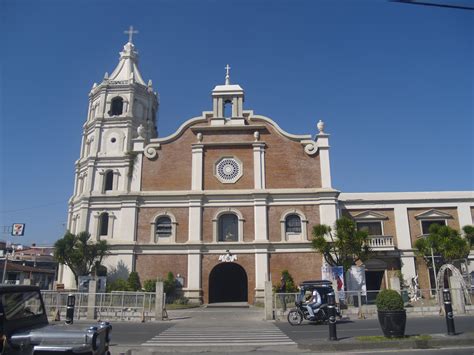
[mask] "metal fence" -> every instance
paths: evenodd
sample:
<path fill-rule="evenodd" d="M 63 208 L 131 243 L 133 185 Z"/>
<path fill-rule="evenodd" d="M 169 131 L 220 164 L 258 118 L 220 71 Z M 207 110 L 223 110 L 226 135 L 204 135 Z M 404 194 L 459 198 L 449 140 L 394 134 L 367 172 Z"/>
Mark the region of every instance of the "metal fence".
<path fill-rule="evenodd" d="M 65 317 L 66 311 L 67 299 L 70 294 L 75 295 L 75 304 L 74 319 L 78 319 L 92 318 L 100 320 L 149 320 L 155 317 L 155 303 L 156 293 L 134 292 L 91 293 L 48 291 L 42 291 L 42 294 L 48 316 L 54 319 Z"/>
<path fill-rule="evenodd" d="M 345 291 L 342 293 L 336 293 L 336 299 L 340 306 L 343 314 L 363 316 L 376 313 L 375 300 L 380 290 L 375 291 Z M 408 313 L 431 314 L 437 314 L 441 309 L 436 289 L 421 289 L 414 293 L 404 289 L 400 292 Z M 295 302 L 299 293 L 274 293 L 273 304 L 274 314 L 276 318 L 284 317 L 288 310 L 295 307 Z M 470 292 L 470 299 L 465 299 L 462 289 L 450 289 L 451 297 L 453 301 L 453 305 L 458 312 L 462 313 L 467 312 L 471 313 L 474 312 L 474 293 Z"/>

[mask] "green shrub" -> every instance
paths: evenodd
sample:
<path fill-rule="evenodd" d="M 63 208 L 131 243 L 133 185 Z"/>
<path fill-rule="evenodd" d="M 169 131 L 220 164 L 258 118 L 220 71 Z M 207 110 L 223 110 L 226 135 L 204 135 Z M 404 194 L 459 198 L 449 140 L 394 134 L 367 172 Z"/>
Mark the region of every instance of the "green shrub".
<path fill-rule="evenodd" d="M 139 276 L 137 272 L 131 272 L 129 275 L 127 282 L 128 282 L 129 288 L 132 291 L 137 291 L 141 289 L 140 281 Z"/>
<path fill-rule="evenodd" d="M 282 270 L 281 275 L 286 281 L 285 289 L 283 291 L 282 289 L 281 282 L 277 283 L 273 288 L 274 288 L 274 292 L 281 292 L 288 293 L 297 292 L 297 287 L 296 287 L 292 276 L 289 272 L 288 270 Z"/>
<path fill-rule="evenodd" d="M 116 279 L 115 281 L 107 283 L 107 292 L 116 291 L 130 291 L 129 285 L 127 281 L 128 280 L 120 279 Z"/>
<path fill-rule="evenodd" d="M 165 295 L 166 293 L 167 298 L 170 298 L 174 296 L 176 288 L 176 281 L 174 276 L 172 272 L 168 272 L 166 280 L 163 281 L 164 285 L 163 284 Z"/>
<path fill-rule="evenodd" d="M 397 291 L 393 290 L 386 289 L 381 291 L 380 291 L 376 298 L 376 302 L 377 310 L 382 311 L 395 311 L 404 309 L 404 304 L 403 300 L 401 296 Z"/>
<path fill-rule="evenodd" d="M 143 288 L 144 292 L 156 292 L 156 280 L 145 280 L 143 284 Z"/>

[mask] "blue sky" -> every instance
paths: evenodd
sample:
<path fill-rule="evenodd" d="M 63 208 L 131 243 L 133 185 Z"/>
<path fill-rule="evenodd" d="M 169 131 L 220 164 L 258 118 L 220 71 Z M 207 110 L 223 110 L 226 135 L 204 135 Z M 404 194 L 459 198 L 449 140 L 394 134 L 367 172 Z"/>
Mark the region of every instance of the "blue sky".
<path fill-rule="evenodd" d="M 141 32 L 133 40 L 140 54 L 140 70 L 145 80 L 152 79 L 161 100 L 158 123 L 160 137 L 172 133 L 182 122 L 211 108 L 210 92 L 215 85 L 223 83 L 226 63 L 231 65 L 231 81 L 242 85 L 246 94 L 245 108 L 273 118 L 283 129 L 296 134 L 315 134 L 317 120 L 324 120 L 330 137 L 333 186 L 344 192 L 474 190 L 473 95 L 473 11 L 400 4 L 382 0 L 228 1 L 71 1 L 1 0 L 0 4 L 1 30 L 3 37 L 0 103 L 0 226 L 26 222 L 26 235 L 15 242 L 51 244 L 64 233 L 68 199 L 73 191 L 74 161 L 78 158 L 83 123 L 86 117 L 89 91 L 93 83 L 101 80 L 105 72 L 112 73 L 127 37 L 123 32 L 130 24 Z M 453 3 L 466 4 L 464 0 Z"/>

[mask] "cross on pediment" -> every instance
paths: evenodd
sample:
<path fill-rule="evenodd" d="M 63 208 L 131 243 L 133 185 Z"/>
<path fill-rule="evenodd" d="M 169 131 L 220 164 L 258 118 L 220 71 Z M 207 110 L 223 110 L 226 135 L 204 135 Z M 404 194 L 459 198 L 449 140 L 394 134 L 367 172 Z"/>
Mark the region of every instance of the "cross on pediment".
<path fill-rule="evenodd" d="M 138 30 L 134 30 L 134 28 L 135 27 L 131 26 L 130 25 L 129 30 L 124 31 L 124 33 L 129 35 L 129 39 L 128 42 L 131 43 L 132 43 L 133 34 L 138 34 L 139 32 Z"/>

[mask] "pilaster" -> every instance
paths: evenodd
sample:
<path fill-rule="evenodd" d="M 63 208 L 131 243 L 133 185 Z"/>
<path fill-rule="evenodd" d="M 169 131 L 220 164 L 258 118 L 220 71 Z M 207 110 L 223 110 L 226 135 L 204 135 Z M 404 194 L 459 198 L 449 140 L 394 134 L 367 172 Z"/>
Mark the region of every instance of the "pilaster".
<path fill-rule="evenodd" d="M 254 173 L 254 189 L 258 190 L 261 189 L 265 189 L 265 166 L 264 162 L 265 144 L 263 143 L 254 143 L 253 146 Z"/>
<path fill-rule="evenodd" d="M 202 242 L 202 200 L 200 196 L 198 197 L 191 197 L 189 200 L 189 219 L 188 238 L 188 242 Z"/>
<path fill-rule="evenodd" d="M 254 205 L 254 227 L 255 241 L 268 241 L 268 232 L 267 209 L 267 195 L 263 196 L 255 196 Z"/>
<path fill-rule="evenodd" d="M 257 249 L 255 252 L 255 302 L 263 302 L 264 296 L 265 281 L 267 281 L 269 277 L 268 278 L 269 273 L 268 260 L 268 253 L 267 249 Z"/>
<path fill-rule="evenodd" d="M 320 159 L 321 179 L 322 188 L 332 188 L 331 173 L 330 169 L 329 146 L 329 135 L 321 132 L 317 136 L 317 143 L 319 150 Z"/>
<path fill-rule="evenodd" d="M 192 183 L 191 183 L 193 191 L 201 191 L 203 182 L 202 183 L 203 177 L 203 144 L 194 144 L 192 147 Z"/>

